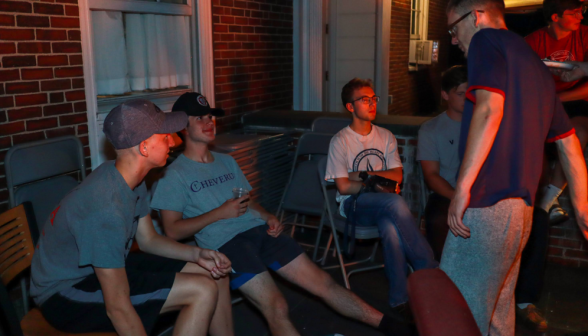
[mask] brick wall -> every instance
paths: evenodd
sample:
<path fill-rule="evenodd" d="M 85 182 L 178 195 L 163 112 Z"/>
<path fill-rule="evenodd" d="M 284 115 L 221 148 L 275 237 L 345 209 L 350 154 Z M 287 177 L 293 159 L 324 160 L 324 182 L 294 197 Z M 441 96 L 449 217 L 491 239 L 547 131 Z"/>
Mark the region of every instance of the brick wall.
<path fill-rule="evenodd" d="M 392 3 L 390 49 L 389 94 L 393 96 L 393 103 L 389 108 L 389 114 L 406 115 L 428 115 L 439 109 L 440 95 L 440 73 L 447 68 L 450 40 L 449 36 L 446 30 L 446 24 L 445 8 L 448 0 L 430 0 L 429 5 L 428 40 L 436 40 L 440 41 L 439 63 L 428 66 L 419 66 L 419 71 L 408 72 L 409 37 L 411 0 L 394 0 Z"/>
<path fill-rule="evenodd" d="M 88 134 L 83 73 L 77 0 L 43 0 L 43 2 L 33 1 L 0 1 L 0 206 L 0 212 L 8 208 L 8 192 L 6 187 L 4 160 L 7 151 L 12 145 L 38 140 L 66 135 L 78 135 L 84 146 L 85 155 L 89 157 Z"/>
<path fill-rule="evenodd" d="M 293 46 L 292 39 L 293 9 L 292 0 L 277 1 L 273 0 L 213 0 L 214 54 L 216 105 L 231 115 L 270 108 L 291 108 L 293 101 Z"/>

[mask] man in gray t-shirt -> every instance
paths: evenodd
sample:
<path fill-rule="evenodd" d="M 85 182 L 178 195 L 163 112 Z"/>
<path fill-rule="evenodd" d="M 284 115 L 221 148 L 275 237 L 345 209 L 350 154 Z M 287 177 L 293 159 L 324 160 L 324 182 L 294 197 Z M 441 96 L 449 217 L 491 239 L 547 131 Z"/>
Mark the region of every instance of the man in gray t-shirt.
<path fill-rule="evenodd" d="M 116 150 L 118 159 L 103 164 L 97 168 L 57 206 L 44 226 L 33 259 L 31 269 L 31 294 L 47 321 L 57 329 L 69 333 L 116 332 L 121 335 L 144 335 L 150 333 L 160 313 L 181 309 L 181 317 L 174 328 L 176 333 L 205 335 L 210 327 L 210 334 L 233 335 L 228 275 L 231 263 L 222 253 L 180 244 L 155 232 L 150 214 L 148 193 L 143 179 L 152 168 L 165 166 L 169 148 L 175 144 L 169 133 L 182 129 L 187 124 L 187 116 L 182 112 L 165 114 L 150 101 L 137 99 L 128 101 L 114 108 L 105 119 L 104 132 Z M 134 240 L 144 253 L 129 253 Z"/>
<path fill-rule="evenodd" d="M 227 256 L 232 262 L 231 288 L 240 290 L 262 313 L 266 319 L 272 334 L 298 334 L 288 315 L 287 303 L 268 272 L 269 268 L 285 279 L 319 297 L 340 313 L 396 335 L 405 335 L 399 331 L 407 326 L 400 326 L 390 317 L 386 317 L 348 290 L 336 284 L 332 278 L 312 262 L 294 240 L 286 235 L 279 235 L 284 228 L 277 218 L 249 199 L 248 195 L 233 199 L 232 188 L 252 189 L 236 162 L 231 156 L 210 151 L 207 146 L 215 139 L 214 117 L 222 114 L 222 110 L 211 109 L 205 97 L 197 93 L 186 93 L 180 97 L 173 106 L 172 111 L 185 111 L 189 116 L 187 127 L 181 133 L 186 149 L 167 169 L 156 188 L 150 207 L 160 210 L 164 228 L 167 235 L 178 240 L 194 236 L 199 245 L 218 250 Z"/>
<path fill-rule="evenodd" d="M 424 123 L 419 130 L 417 159 L 421 165 L 425 182 L 432 192 L 429 197 L 425 211 L 426 235 L 435 255 L 436 260 L 440 261 L 444 244 L 449 228 L 447 222 L 447 217 L 450 201 L 453 196 L 460 164 L 458 152 L 461 122 L 467 86 L 467 68 L 463 66 L 454 66 L 442 74 L 442 97 L 447 103 L 447 110 L 436 117 Z"/>

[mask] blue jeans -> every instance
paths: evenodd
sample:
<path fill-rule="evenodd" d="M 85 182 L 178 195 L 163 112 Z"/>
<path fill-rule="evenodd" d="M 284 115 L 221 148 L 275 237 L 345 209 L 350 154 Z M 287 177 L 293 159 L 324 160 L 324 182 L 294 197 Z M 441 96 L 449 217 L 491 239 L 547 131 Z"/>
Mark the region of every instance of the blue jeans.
<path fill-rule="evenodd" d="M 385 270 L 389 283 L 389 305 L 394 307 L 408 301 L 407 285 L 408 263 L 415 270 L 434 268 L 438 267 L 439 263 L 435 259 L 431 248 L 424 237 L 420 232 L 413 216 L 404 200 L 400 195 L 388 193 L 365 193 L 358 197 L 356 205 L 355 220 L 357 226 L 378 226 L 384 253 Z M 353 201 L 351 197 L 344 202 L 345 215 L 349 216 Z"/>

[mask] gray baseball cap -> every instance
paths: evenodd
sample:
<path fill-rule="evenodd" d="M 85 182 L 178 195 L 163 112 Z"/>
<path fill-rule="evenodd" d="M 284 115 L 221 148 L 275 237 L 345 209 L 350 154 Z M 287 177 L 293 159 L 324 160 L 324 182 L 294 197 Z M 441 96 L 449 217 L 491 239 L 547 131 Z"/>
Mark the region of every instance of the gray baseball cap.
<path fill-rule="evenodd" d="M 186 113 L 180 111 L 176 112 L 165 113 L 158 107 L 150 101 L 143 99 L 133 99 L 120 104 L 110 111 L 104 122 L 103 131 L 108 139 L 116 149 L 124 149 L 136 146 L 154 134 L 162 134 L 178 132 L 186 127 L 188 120 Z"/>

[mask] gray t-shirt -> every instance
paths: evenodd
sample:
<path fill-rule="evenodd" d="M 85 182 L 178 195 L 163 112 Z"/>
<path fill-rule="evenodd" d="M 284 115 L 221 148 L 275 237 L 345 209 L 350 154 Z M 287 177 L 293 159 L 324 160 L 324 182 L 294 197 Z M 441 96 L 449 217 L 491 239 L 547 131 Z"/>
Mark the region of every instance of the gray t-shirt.
<path fill-rule="evenodd" d="M 150 213 L 148 194 L 144 181 L 132 191 L 111 160 L 104 163 L 95 170 L 62 200 L 44 225 L 32 262 L 31 271 L 31 295 L 38 306 L 54 294 L 72 286 L 94 273 L 93 267 L 108 268 L 125 268 L 125 260 L 129 252 L 136 232 L 139 219 Z"/>
<path fill-rule="evenodd" d="M 151 207 L 158 210 L 170 210 L 182 213 L 183 219 L 196 217 L 215 209 L 233 197 L 232 189 L 236 187 L 244 188 L 248 190 L 252 189 L 236 162 L 230 155 L 211 152 L 214 158 L 212 163 L 202 163 L 191 160 L 182 154 L 168 167 L 163 178 L 158 183 L 151 203 Z M 220 220 L 207 226 L 194 235 L 199 247 L 216 250 L 238 234 L 265 223 L 258 212 L 248 208 L 245 214 L 238 217 Z"/>
<path fill-rule="evenodd" d="M 460 132 L 460 122 L 452 120 L 445 111 L 442 114 L 424 123 L 419 130 L 417 160 L 436 161 L 440 162 L 440 176 L 449 182 L 451 186 L 455 188 L 460 162 L 458 152 Z"/>

